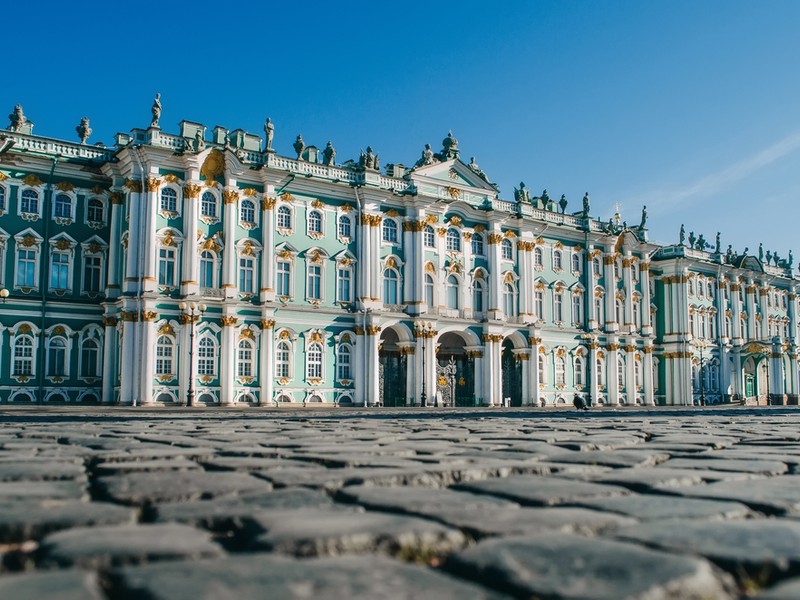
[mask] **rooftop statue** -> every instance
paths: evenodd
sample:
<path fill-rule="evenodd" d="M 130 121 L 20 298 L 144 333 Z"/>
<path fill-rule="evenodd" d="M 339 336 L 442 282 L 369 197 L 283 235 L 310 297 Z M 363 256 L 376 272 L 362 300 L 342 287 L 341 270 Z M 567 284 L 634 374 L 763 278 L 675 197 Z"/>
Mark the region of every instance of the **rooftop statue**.
<path fill-rule="evenodd" d="M 85 144 L 87 139 L 91 136 L 92 130 L 89 125 L 89 117 L 83 117 L 80 122 L 78 126 L 76 127 L 76 131 L 81 142 L 81 144 Z"/>
<path fill-rule="evenodd" d="M 735 258 L 735 255 L 732 249 L 732 245 L 728 244 L 730 245 L 727 248 L 725 258 L 727 263 L 732 263 Z"/>
<path fill-rule="evenodd" d="M 272 146 L 274 135 L 274 125 L 269 117 L 265 121 L 264 129 L 266 137 L 265 148 L 266 152 L 272 151 Z"/>
<path fill-rule="evenodd" d="M 415 164 L 416 167 L 425 166 L 434 164 L 438 162 L 435 157 L 433 152 L 432 152 L 430 144 L 425 144 L 421 157 Z"/>
<path fill-rule="evenodd" d="M 772 260 L 772 254 L 768 249 L 766 252 L 766 264 L 769 266 Z"/>
<path fill-rule="evenodd" d="M 562 214 L 565 214 L 568 203 L 568 202 L 564 194 L 563 193 L 559 201 L 559 205 Z"/>
<path fill-rule="evenodd" d="M 552 210 L 551 204 L 551 200 L 548 193 L 546 189 L 544 189 L 542 193 L 541 198 L 542 203 L 545 210 Z"/>
<path fill-rule="evenodd" d="M 764 260 L 764 256 L 763 245 L 761 242 L 759 245 L 758 251 L 758 255 L 759 261 L 763 262 Z"/>
<path fill-rule="evenodd" d="M 458 147 L 458 140 L 453 136 L 452 131 L 449 131 L 447 136 L 442 142 L 443 148 L 441 154 L 442 160 L 450 160 L 458 157 L 459 153 Z"/>
<path fill-rule="evenodd" d="M 647 209 L 646 205 L 644 205 L 642 210 L 641 221 L 639 228 L 641 229 L 645 229 L 646 227 L 647 220 L 648 216 Z"/>
<path fill-rule="evenodd" d="M 297 154 L 297 159 L 300 160 L 304 151 L 306 147 L 301 134 L 298 134 L 297 138 L 293 145 L 294 149 Z"/>
<path fill-rule="evenodd" d="M 681 224 L 679 235 L 679 244 L 680 246 L 684 246 L 686 238 L 685 231 L 685 225 Z"/>
<path fill-rule="evenodd" d="M 20 131 L 22 128 L 28 121 L 23 112 L 22 105 L 16 104 L 12 112 L 9 116 L 10 122 L 9 130 L 14 131 Z"/>
<path fill-rule="evenodd" d="M 690 248 L 694 248 L 697 239 L 693 231 L 691 231 L 688 236 L 689 246 Z"/>
<path fill-rule="evenodd" d="M 330 140 L 327 143 L 326 147 L 323 151 L 323 163 L 329 166 L 333 166 L 336 152 Z"/>
<path fill-rule="evenodd" d="M 205 141 L 200 130 L 198 129 L 195 135 L 195 139 L 194 148 L 195 152 L 200 152 L 204 149 L 205 145 Z"/>
<path fill-rule="evenodd" d="M 521 203 L 525 202 L 530 203 L 530 194 L 526 188 L 524 182 L 520 182 L 519 188 L 514 187 L 514 198 L 517 203 Z"/>
<path fill-rule="evenodd" d="M 721 250 L 721 243 L 720 232 L 716 232 L 715 245 L 715 254 L 720 254 Z"/>
<path fill-rule="evenodd" d="M 793 265 L 793 255 L 792 250 L 790 250 L 788 256 L 788 261 L 787 261 L 789 269 L 791 269 Z"/>
<path fill-rule="evenodd" d="M 159 128 L 159 122 L 162 111 L 162 106 L 160 100 L 160 93 L 157 93 L 153 104 L 151 109 L 152 115 L 152 120 L 150 126 L 152 128 Z"/>
<path fill-rule="evenodd" d="M 373 153 L 371 146 L 368 146 L 365 154 L 362 150 L 359 159 L 359 166 L 366 169 L 379 170 L 379 156 Z"/>
<path fill-rule="evenodd" d="M 475 161 L 475 157 L 474 156 L 470 158 L 470 162 L 467 166 L 480 177 L 485 180 L 488 181 L 487 177 L 484 172 L 480 169 L 478 165 Z"/>
<path fill-rule="evenodd" d="M 707 245 L 703 234 L 700 234 L 697 241 L 697 246 L 695 247 L 699 250 L 705 250 Z"/>
<path fill-rule="evenodd" d="M 590 210 L 590 200 L 588 192 L 586 192 L 584 196 L 582 201 L 583 205 L 583 211 L 582 209 L 583 217 L 585 218 L 589 216 Z"/>

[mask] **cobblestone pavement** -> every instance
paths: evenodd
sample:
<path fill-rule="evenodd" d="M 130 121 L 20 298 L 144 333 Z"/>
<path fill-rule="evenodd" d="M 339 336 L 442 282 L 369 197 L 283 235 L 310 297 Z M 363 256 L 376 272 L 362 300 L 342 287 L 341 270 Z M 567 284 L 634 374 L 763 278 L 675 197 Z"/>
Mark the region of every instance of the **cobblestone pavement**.
<path fill-rule="evenodd" d="M 275 410 L 69 408 L 45 410 L 13 407 L 0 410 L 0 599 L 80 599 L 415 598 L 768 599 L 800 599 L 800 410 L 792 408 L 592 411 L 584 413 L 514 409 L 476 410 Z"/>

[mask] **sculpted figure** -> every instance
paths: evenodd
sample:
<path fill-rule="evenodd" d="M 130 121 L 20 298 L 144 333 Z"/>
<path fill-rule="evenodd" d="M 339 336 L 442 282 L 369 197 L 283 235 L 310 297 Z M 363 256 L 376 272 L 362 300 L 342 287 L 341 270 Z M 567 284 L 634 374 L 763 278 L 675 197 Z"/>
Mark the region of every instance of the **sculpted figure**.
<path fill-rule="evenodd" d="M 297 154 L 297 158 L 299 161 L 302 157 L 302 154 L 306 147 L 301 134 L 298 134 L 297 138 L 293 145 L 294 150 Z"/>
<path fill-rule="evenodd" d="M 9 116 L 10 121 L 10 125 L 9 129 L 12 131 L 19 131 L 26 122 L 27 124 L 27 119 L 23 112 L 22 106 L 18 104 L 14 107 L 13 111 Z"/>
<path fill-rule="evenodd" d="M 92 133 L 92 130 L 89 125 L 89 121 L 88 117 L 83 117 L 80 122 L 78 126 L 76 127 L 76 131 L 81 142 L 81 144 L 85 144 L 87 139 L 89 138 Z"/>
<path fill-rule="evenodd" d="M 586 192 L 583 198 L 583 216 L 584 218 L 589 216 L 590 208 L 590 201 L 588 192 Z"/>
<path fill-rule="evenodd" d="M 679 235 L 679 244 L 680 246 L 684 246 L 686 237 L 685 232 L 685 228 L 684 224 L 681 224 Z"/>
<path fill-rule="evenodd" d="M 716 233 L 715 246 L 715 253 L 718 254 L 722 251 L 721 250 L 720 231 Z"/>
<path fill-rule="evenodd" d="M 559 205 L 562 214 L 565 214 L 566 209 L 568 204 L 568 202 L 564 194 L 563 193 L 559 201 Z"/>
<path fill-rule="evenodd" d="M 643 205 L 641 220 L 640 226 L 641 230 L 646 228 L 647 218 L 648 217 L 646 204 L 644 207 Z"/>
<path fill-rule="evenodd" d="M 150 126 L 151 128 L 155 128 L 159 127 L 159 121 L 162 111 L 162 106 L 160 100 L 160 93 L 157 93 L 153 104 L 151 109 L 152 115 L 152 120 Z"/>
<path fill-rule="evenodd" d="M 323 163 L 326 165 L 333 166 L 336 153 L 331 141 L 328 141 L 326 147 L 323 152 Z"/>
<path fill-rule="evenodd" d="M 269 117 L 268 117 L 264 126 L 264 129 L 266 137 L 265 147 L 265 151 L 271 151 L 274 135 L 274 125 Z"/>
<path fill-rule="evenodd" d="M 694 248 L 697 239 L 695 236 L 693 231 L 689 233 L 688 239 L 690 248 Z"/>

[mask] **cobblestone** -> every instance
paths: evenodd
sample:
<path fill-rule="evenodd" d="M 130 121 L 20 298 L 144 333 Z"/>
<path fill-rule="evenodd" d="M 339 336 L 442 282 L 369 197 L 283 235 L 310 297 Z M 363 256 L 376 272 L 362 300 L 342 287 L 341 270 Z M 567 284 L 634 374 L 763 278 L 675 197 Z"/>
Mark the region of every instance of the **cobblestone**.
<path fill-rule="evenodd" d="M 484 410 L 428 409 L 251 410 L 2 407 L 0 423 L 0 598 L 28 599 L 237 598 L 508 598 L 512 597 L 650 599 L 751 598 L 800 598 L 800 451 L 797 408 L 620 409 L 587 411 L 506 409 Z"/>

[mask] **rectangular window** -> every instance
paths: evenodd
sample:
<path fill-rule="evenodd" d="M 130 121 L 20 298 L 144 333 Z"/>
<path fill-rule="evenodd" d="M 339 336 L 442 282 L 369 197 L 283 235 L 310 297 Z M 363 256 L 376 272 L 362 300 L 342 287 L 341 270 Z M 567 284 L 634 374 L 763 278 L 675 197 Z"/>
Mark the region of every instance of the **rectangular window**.
<path fill-rule="evenodd" d="M 538 319 L 543 320 L 544 318 L 544 292 L 541 290 L 536 290 L 535 293 L 535 312 Z"/>
<path fill-rule="evenodd" d="M 554 300 L 554 322 L 563 322 L 563 294 L 557 293 Z"/>
<path fill-rule="evenodd" d="M 308 267 L 307 290 L 307 298 L 314 300 L 321 300 L 321 266 L 317 265 L 311 265 Z"/>
<path fill-rule="evenodd" d="M 20 249 L 17 254 L 16 285 L 20 287 L 35 287 L 36 250 Z"/>
<path fill-rule="evenodd" d="M 175 286 L 175 275 L 176 253 L 174 248 L 159 248 L 159 275 L 158 284 L 164 286 Z"/>
<path fill-rule="evenodd" d="M 352 271 L 348 268 L 341 268 L 337 270 L 337 301 L 342 302 L 352 302 L 351 289 L 351 285 Z"/>
<path fill-rule="evenodd" d="M 51 256 L 51 268 L 50 289 L 65 290 L 70 289 L 69 280 L 69 255 L 64 252 L 54 252 Z"/>
<path fill-rule="evenodd" d="M 581 301 L 581 297 L 578 295 L 572 295 L 572 312 L 573 322 L 577 327 L 582 321 L 581 307 L 582 309 Z"/>
<path fill-rule="evenodd" d="M 291 295 L 290 285 L 291 265 L 288 261 L 280 261 L 277 263 L 276 278 L 276 292 L 278 296 L 285 297 L 290 297 Z"/>
<path fill-rule="evenodd" d="M 254 273 L 255 275 L 254 259 L 245 257 L 240 257 L 239 264 L 239 290 L 243 293 L 254 293 Z"/>
<path fill-rule="evenodd" d="M 84 256 L 84 290 L 87 292 L 99 292 L 101 289 L 102 257 L 98 256 Z"/>

